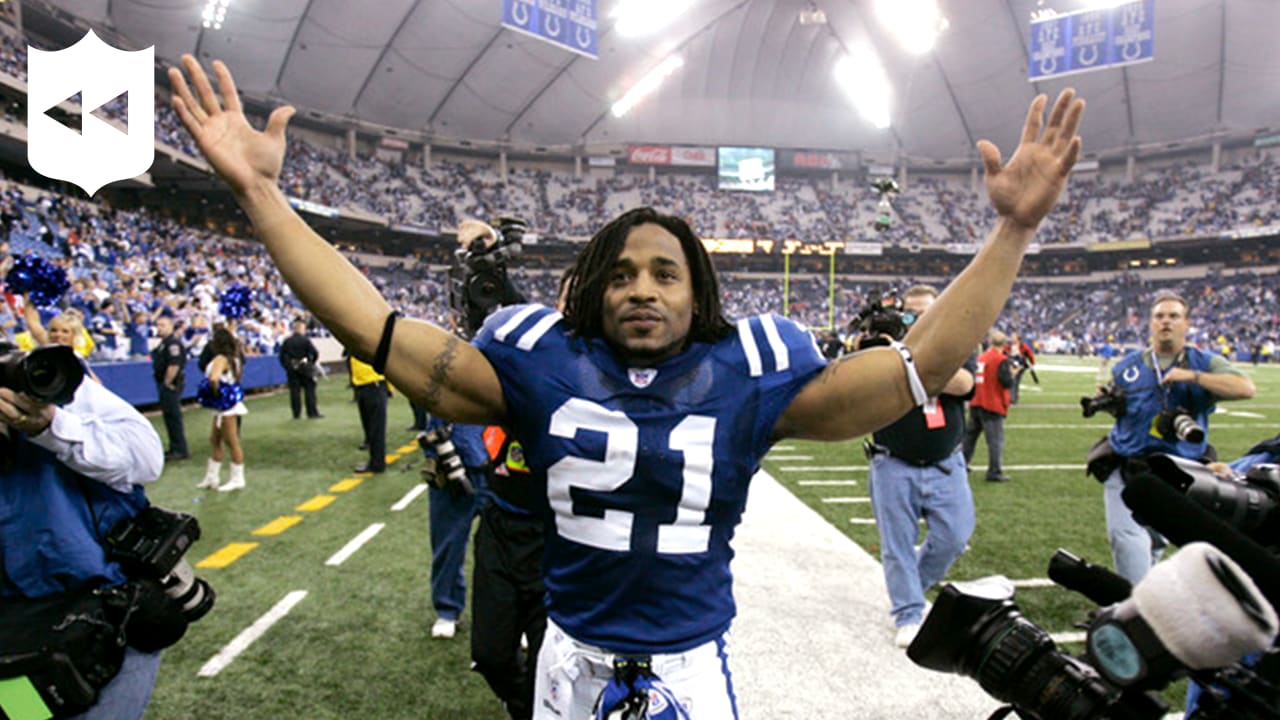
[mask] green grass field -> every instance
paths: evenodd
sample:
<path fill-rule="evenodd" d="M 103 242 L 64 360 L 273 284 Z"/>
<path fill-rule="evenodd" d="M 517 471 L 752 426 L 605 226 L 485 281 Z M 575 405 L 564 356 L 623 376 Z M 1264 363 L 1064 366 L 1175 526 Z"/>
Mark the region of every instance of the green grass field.
<path fill-rule="evenodd" d="M 480 677 L 468 671 L 468 619 L 453 642 L 430 639 L 429 558 L 426 494 L 398 512 L 390 508 L 418 483 L 419 453 L 413 447 L 408 404 L 401 396 L 391 399 L 387 450 L 409 449 L 386 473 L 346 483 L 352 466 L 364 458 L 356 409 L 340 377 L 320 383 L 322 420 L 291 420 L 285 393 L 251 398 L 244 428 L 248 489 L 230 494 L 196 490 L 208 451 L 209 413 L 192 407 L 186 415 L 193 460 L 171 464 L 148 492 L 155 504 L 197 515 L 205 534 L 187 557 L 198 562 L 232 543 L 258 543 L 227 567 L 197 569 L 219 593 L 216 609 L 167 652 L 147 717 L 151 719 L 286 718 L 428 718 L 432 720 L 499 720 L 505 716 Z M 1006 464 L 1013 483 L 984 483 L 985 449 L 980 441 L 971 476 L 979 522 L 969 550 L 953 568 L 951 578 L 968 579 L 999 573 L 1014 579 L 1042 578 L 1054 548 L 1064 547 L 1095 562 L 1109 565 L 1100 486 L 1080 470 L 1087 447 L 1109 428 L 1109 416 L 1082 420 L 1077 398 L 1093 391 L 1096 363 L 1044 357 L 1038 387 L 1025 377 L 1023 398 L 1006 423 Z M 791 471 L 788 467 L 866 466 L 858 441 L 830 444 L 786 441 L 765 463 L 765 469 L 842 531 L 876 556 L 876 528 L 850 522 L 851 517 L 871 517 L 869 505 L 823 503 L 831 496 L 866 496 L 865 470 Z M 1259 388 L 1256 401 L 1224 404 L 1212 424 L 1211 437 L 1224 458 L 1231 458 L 1278 430 L 1280 368 L 1248 368 Z M 1027 616 L 1050 632 L 1070 631 L 1085 616 L 1090 603 L 1064 590 L 1052 587 L 1019 589 L 1017 600 Z M 290 593 L 306 591 L 287 614 L 212 678 L 196 673 L 227 644 Z M 340 566 L 325 565 L 328 559 L 375 522 L 385 526 Z M 253 534 L 282 516 L 301 519 L 278 535 Z M 800 479 L 857 479 L 853 487 L 799 485 Z M 320 495 L 333 499 L 320 509 L 296 509 Z M 1063 466 L 1077 469 L 1018 469 L 1022 466 Z M 803 462 L 776 458 L 808 456 Z M 163 438 L 161 420 L 152 418 Z"/>

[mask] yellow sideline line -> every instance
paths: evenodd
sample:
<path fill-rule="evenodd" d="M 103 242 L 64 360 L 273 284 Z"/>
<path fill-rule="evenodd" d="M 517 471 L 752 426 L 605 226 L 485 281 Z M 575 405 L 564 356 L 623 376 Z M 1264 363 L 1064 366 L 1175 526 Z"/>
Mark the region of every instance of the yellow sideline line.
<path fill-rule="evenodd" d="M 295 515 L 279 517 L 267 524 L 253 531 L 252 534 L 258 536 L 271 536 L 278 535 L 302 521 L 303 517 Z"/>
<path fill-rule="evenodd" d="M 363 478 L 354 477 L 345 479 L 329 487 L 327 492 L 336 493 L 345 492 L 361 484 Z"/>
<path fill-rule="evenodd" d="M 197 563 L 196 568 L 225 568 L 260 544 L 255 542 L 248 543 L 230 543 Z"/>
<path fill-rule="evenodd" d="M 245 543 L 230 543 L 201 560 L 195 566 L 201 568 L 225 568 L 259 545 L 256 541 Z M 256 536 L 273 536 L 281 534 L 302 521 L 302 516 L 288 515 L 279 517 L 251 532 Z M 314 497 L 297 506 L 295 510 L 299 512 L 313 512 L 321 510 L 333 503 L 338 498 L 334 495 L 322 494 Z M 355 477 L 346 478 L 329 487 L 328 492 L 335 493 L 346 492 L 360 485 L 365 477 L 369 477 L 371 473 L 357 473 Z M 401 456 L 397 454 L 386 455 L 386 459 L 389 464 L 398 460 Z"/>
<path fill-rule="evenodd" d="M 412 443 L 399 447 L 396 451 L 402 455 L 412 452 L 420 448 L 418 446 L 416 443 Z"/>
<path fill-rule="evenodd" d="M 318 495 L 297 506 L 295 510 L 302 512 L 312 512 L 320 510 L 326 507 L 338 498 L 332 495 Z"/>

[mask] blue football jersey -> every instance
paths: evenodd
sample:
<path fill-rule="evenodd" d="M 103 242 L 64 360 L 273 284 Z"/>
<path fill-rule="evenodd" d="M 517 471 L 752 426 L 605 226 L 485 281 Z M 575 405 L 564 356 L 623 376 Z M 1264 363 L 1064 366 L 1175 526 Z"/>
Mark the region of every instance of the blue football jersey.
<path fill-rule="evenodd" d="M 557 312 L 537 304 L 506 308 L 490 317 L 474 341 L 498 372 L 508 404 L 508 427 L 523 445 L 533 482 L 545 483 L 549 521 L 544 559 L 549 616 L 576 639 L 622 653 L 666 653 L 683 651 L 723 634 L 735 614 L 730 567 L 731 539 L 745 506 L 749 481 L 769 447 L 773 427 L 794 396 L 826 363 L 811 335 L 786 319 L 767 314 L 739 321 L 735 334 L 713 344 L 696 342 L 679 355 L 650 368 L 630 367 L 604 340 L 575 337 Z"/>

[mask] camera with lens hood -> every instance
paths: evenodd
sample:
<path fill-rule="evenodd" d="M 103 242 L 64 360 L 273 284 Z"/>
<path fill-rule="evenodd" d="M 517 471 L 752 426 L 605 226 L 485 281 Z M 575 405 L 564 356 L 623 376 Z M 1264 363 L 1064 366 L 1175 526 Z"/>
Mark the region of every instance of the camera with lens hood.
<path fill-rule="evenodd" d="M 418 441 L 421 448 L 435 454 L 435 458 L 430 458 L 422 473 L 427 482 L 441 490 L 446 490 L 455 495 L 474 495 L 474 489 L 467 477 L 463 462 L 452 440 L 452 425 L 442 425 L 429 428 L 418 435 Z"/>
<path fill-rule="evenodd" d="M 183 558 L 188 549 L 200 536 L 199 524 L 195 517 L 185 513 L 175 512 L 149 505 L 136 515 L 118 522 L 106 535 L 106 545 L 109 556 L 121 564 L 127 575 L 134 578 L 156 580 L 162 585 L 166 594 L 181 607 L 183 615 L 188 622 L 194 622 L 205 616 L 213 607 L 216 595 L 212 587 L 207 581 L 195 576 L 191 565 Z"/>
<path fill-rule="evenodd" d="M 58 345 L 37 348 L 29 352 L 22 351 L 10 343 L 0 341 L 0 386 L 22 393 L 40 402 L 57 405 L 64 405 L 72 400 L 85 375 L 84 365 L 70 347 Z"/>
<path fill-rule="evenodd" d="M 1280 564 L 1266 547 L 1277 546 L 1275 509 L 1280 492 L 1280 466 L 1256 464 L 1245 478 L 1221 478 L 1200 463 L 1156 454 L 1125 465 L 1125 500 L 1140 517 L 1183 546 L 1174 557 L 1156 565 L 1137 585 L 1059 549 L 1050 563 L 1049 578 L 1102 606 L 1090 613 L 1083 654 L 1075 657 L 1060 650 L 1048 633 L 1022 615 L 1013 597 L 1013 585 L 1001 576 L 945 585 L 907 653 L 922 668 L 974 677 L 988 694 L 1009 704 L 992 714 L 993 719 L 1013 714 L 1028 720 L 1159 720 L 1170 710 L 1154 693 L 1179 677 L 1191 677 L 1203 689 L 1189 720 L 1257 720 L 1280 717 L 1280 651 L 1273 647 L 1280 624 L 1274 606 L 1280 595 L 1275 578 Z"/>

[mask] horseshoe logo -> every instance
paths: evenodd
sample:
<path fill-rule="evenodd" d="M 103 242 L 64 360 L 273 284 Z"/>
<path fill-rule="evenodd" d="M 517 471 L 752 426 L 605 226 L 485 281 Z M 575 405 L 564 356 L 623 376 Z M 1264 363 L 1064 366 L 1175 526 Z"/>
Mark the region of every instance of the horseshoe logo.
<path fill-rule="evenodd" d="M 1092 65 L 1098 60 L 1099 50 L 1096 44 L 1082 46 L 1078 55 L 1078 60 L 1081 65 L 1088 66 Z"/>
<path fill-rule="evenodd" d="M 1127 61 L 1132 61 L 1137 59 L 1141 56 L 1142 50 L 1141 42 L 1130 42 L 1122 45 L 1121 48 L 1121 56 Z"/>
<path fill-rule="evenodd" d="M 1057 67 L 1057 61 L 1056 57 L 1051 56 L 1041 60 L 1039 63 L 1039 67 L 1041 74 L 1047 75 L 1055 72 Z"/>
<path fill-rule="evenodd" d="M 527 26 L 530 18 L 527 4 L 522 2 L 517 2 L 512 5 L 511 11 L 513 20 L 518 24 L 522 26 Z"/>
<path fill-rule="evenodd" d="M 559 37 L 562 28 L 560 19 L 554 15 L 550 14 L 547 14 L 544 19 L 544 28 L 549 35 L 553 37 Z"/>
<path fill-rule="evenodd" d="M 588 28 L 582 25 L 578 25 L 575 32 L 575 39 L 577 43 L 581 48 L 585 49 L 590 46 L 592 39 L 592 35 Z"/>
<path fill-rule="evenodd" d="M 1128 368 L 1122 373 L 1122 379 L 1127 383 L 1134 383 L 1138 378 L 1141 370 L 1135 365 Z"/>

